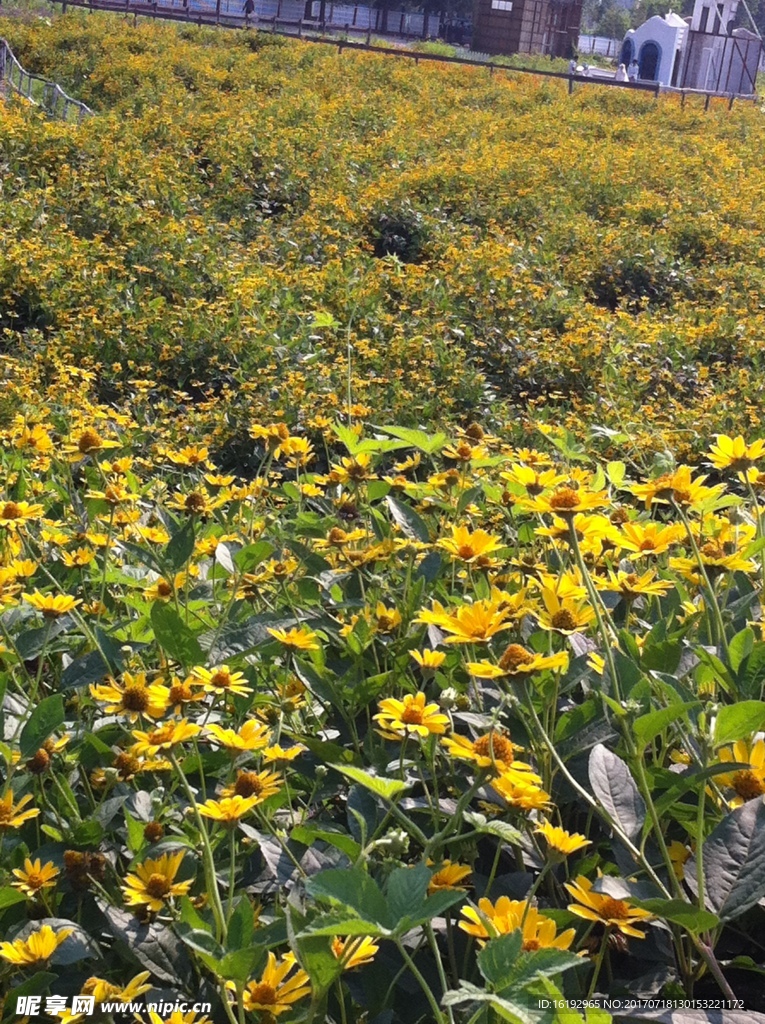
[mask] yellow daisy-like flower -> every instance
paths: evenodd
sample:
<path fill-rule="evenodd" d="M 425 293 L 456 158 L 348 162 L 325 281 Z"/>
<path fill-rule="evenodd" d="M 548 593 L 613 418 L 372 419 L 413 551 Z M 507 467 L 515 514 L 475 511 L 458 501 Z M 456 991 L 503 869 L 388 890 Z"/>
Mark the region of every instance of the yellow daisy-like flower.
<path fill-rule="evenodd" d="M 379 702 L 380 711 L 373 719 L 380 723 L 381 730 L 387 738 L 400 738 L 410 735 L 415 735 L 425 738 L 431 734 L 444 734 L 451 724 L 448 716 L 442 713 L 437 703 L 426 703 L 427 697 L 422 691 L 414 695 L 406 694 L 402 700 L 388 698 Z"/>
<path fill-rule="evenodd" d="M 673 587 L 672 583 L 657 579 L 654 571 L 650 570 L 640 575 L 631 572 L 617 571 L 609 571 L 606 577 L 595 576 L 594 580 L 596 589 L 620 594 L 622 599 L 627 602 L 631 602 L 642 596 L 663 596 Z"/>
<path fill-rule="evenodd" d="M 442 666 L 446 658 L 446 652 L 434 651 L 426 648 L 421 652 L 413 649 L 409 652 L 411 657 L 416 661 L 423 673 L 432 673 Z"/>
<path fill-rule="evenodd" d="M 0 503 L 0 529 L 4 529 L 9 532 L 14 532 L 21 526 L 29 522 L 39 520 L 43 514 L 43 506 L 38 504 L 31 504 L 25 501 L 6 501 Z"/>
<path fill-rule="evenodd" d="M 683 465 L 677 468 L 674 473 L 664 474 L 643 484 L 634 484 L 629 489 L 633 495 L 645 502 L 645 507 L 649 508 L 653 502 L 672 503 L 684 508 L 696 508 L 703 504 L 714 500 L 724 492 L 724 485 L 704 486 L 706 475 L 692 479 L 692 467 Z"/>
<path fill-rule="evenodd" d="M 513 613 L 513 609 L 505 605 L 503 601 L 494 596 L 489 599 L 461 605 L 453 611 L 449 611 L 437 601 L 433 602 L 432 611 L 423 610 L 415 620 L 416 622 L 435 625 L 445 632 L 452 634 L 446 638 L 445 643 L 474 643 L 488 640 L 499 632 L 511 628 L 513 622 L 507 621 Z"/>
<path fill-rule="evenodd" d="M 262 797 L 254 796 L 246 798 L 239 795 L 224 797 L 219 800 L 210 799 L 199 805 L 199 813 L 203 816 L 222 823 L 228 826 L 234 825 L 262 801 Z"/>
<path fill-rule="evenodd" d="M 707 455 L 715 468 L 719 470 L 724 470 L 728 469 L 734 472 L 744 472 L 750 468 L 757 459 L 761 458 L 765 450 L 765 440 L 759 439 L 748 445 L 742 435 L 734 438 L 718 433 L 716 443 L 712 445 Z"/>
<path fill-rule="evenodd" d="M 553 859 L 560 859 L 585 847 L 592 844 L 583 834 L 568 832 L 562 828 L 554 826 L 548 820 L 536 826 L 535 832 L 544 836 L 548 845 L 548 852 Z"/>
<path fill-rule="evenodd" d="M 100 703 L 105 704 L 105 711 L 110 714 L 125 714 L 133 723 L 142 715 L 151 718 L 160 718 L 166 711 L 169 699 L 169 690 L 160 683 L 148 684 L 144 673 L 132 674 L 124 671 L 121 681 L 112 680 L 105 684 L 90 684 L 91 696 Z"/>
<path fill-rule="evenodd" d="M 199 666 L 193 668 L 191 674 L 191 680 L 195 680 L 202 684 L 205 692 L 220 695 L 235 695 L 244 696 L 252 693 L 252 687 L 246 685 L 245 677 L 242 672 L 232 672 L 226 664 L 209 669 Z"/>
<path fill-rule="evenodd" d="M 626 522 L 621 527 L 619 541 L 619 546 L 625 550 L 631 552 L 627 557 L 631 560 L 635 560 L 641 557 L 654 557 L 666 552 L 685 537 L 685 531 L 681 524 L 662 525 L 661 523 L 651 521 L 646 523 L 636 522 Z"/>
<path fill-rule="evenodd" d="M 77 434 L 71 436 L 68 442 L 63 449 L 72 460 L 76 461 L 83 457 L 106 449 L 115 448 L 120 446 L 118 442 L 106 440 L 92 427 L 88 427 Z"/>
<path fill-rule="evenodd" d="M 443 538 L 436 542 L 436 547 L 446 551 L 456 560 L 471 564 L 490 564 L 492 560 L 489 556 L 495 551 L 505 546 L 500 538 L 492 535 L 480 528 L 472 532 L 468 526 L 452 527 L 452 536 L 448 538 Z"/>
<path fill-rule="evenodd" d="M 39 929 L 31 933 L 27 939 L 17 939 L 12 942 L 0 942 L 0 957 L 12 964 L 18 966 L 33 966 L 47 961 L 75 929 L 65 928 L 55 932 L 50 925 L 42 925 Z"/>
<path fill-rule="evenodd" d="M 233 797 L 237 796 L 247 799 L 255 799 L 255 805 L 263 802 L 280 791 L 283 783 L 282 777 L 276 773 L 265 770 L 260 772 L 250 771 L 239 771 L 235 782 L 222 790 L 222 796 L 227 797 Z"/>
<path fill-rule="evenodd" d="M 685 844 L 677 840 L 673 840 L 668 846 L 668 853 L 671 861 L 675 877 L 681 882 L 684 877 L 684 865 L 691 856 L 693 852 Z"/>
<path fill-rule="evenodd" d="M 161 750 L 170 750 L 175 746 L 199 735 L 202 731 L 200 726 L 190 723 L 185 718 L 178 722 L 170 722 L 154 730 L 147 732 L 133 730 L 133 736 L 136 740 L 131 749 L 132 753 L 139 755 L 147 755 L 152 757 Z"/>
<path fill-rule="evenodd" d="M 244 723 L 238 731 L 224 728 L 216 724 L 207 725 L 207 732 L 217 743 L 224 747 L 235 756 L 240 753 L 261 750 L 267 746 L 271 736 L 269 728 L 258 721 L 251 720 Z"/>
<path fill-rule="evenodd" d="M 591 492 L 583 488 L 576 489 L 569 486 L 561 486 L 552 491 L 530 498 L 518 498 L 518 504 L 531 511 L 554 514 L 564 519 L 572 519 L 576 514 L 607 506 L 610 502 L 606 491 Z"/>
<path fill-rule="evenodd" d="M 156 859 L 150 858 L 137 866 L 134 872 L 128 873 L 125 883 L 122 887 L 126 905 L 131 906 L 146 906 L 151 912 L 161 911 L 167 900 L 172 897 L 187 895 L 193 881 L 174 882 L 184 856 L 184 850 L 172 853 L 167 853 Z"/>
<path fill-rule="evenodd" d="M 60 872 L 50 860 L 43 865 L 39 858 L 33 861 L 29 858 L 25 858 L 23 869 L 15 868 L 12 873 L 17 879 L 10 884 L 29 897 L 33 897 L 43 890 L 55 886 L 55 880 Z"/>
<path fill-rule="evenodd" d="M 397 628 L 401 625 L 402 617 L 397 608 L 387 608 L 383 602 L 378 602 L 375 609 L 374 616 L 374 627 L 377 632 L 384 634 L 392 633 Z"/>
<path fill-rule="evenodd" d="M 287 748 L 282 748 L 278 743 L 272 746 L 268 746 L 263 749 L 262 758 L 264 762 L 269 763 L 291 762 L 307 749 L 303 744 L 298 743 Z"/>
<path fill-rule="evenodd" d="M 320 648 L 317 635 L 305 626 L 288 630 L 268 628 L 267 632 L 282 644 L 288 648 L 296 650 L 311 651 L 319 650 Z"/>
<path fill-rule="evenodd" d="M 565 651 L 550 655 L 534 654 L 519 644 L 510 644 L 500 657 L 498 665 L 488 661 L 474 662 L 468 662 L 466 667 L 471 675 L 477 678 L 486 678 L 490 679 L 508 676 L 519 676 L 547 670 L 560 670 L 564 672 L 568 669 L 569 655 Z"/>
<path fill-rule="evenodd" d="M 574 882 L 564 885 L 576 902 L 567 907 L 570 912 L 584 919 L 600 923 L 609 928 L 615 928 L 624 934 L 638 938 L 645 938 L 645 933 L 634 925 L 641 923 L 645 923 L 653 918 L 652 914 L 644 909 L 632 906 L 629 901 L 615 898 L 605 894 L 592 891 L 592 882 L 584 876 L 578 876 Z"/>
<path fill-rule="evenodd" d="M 269 1013 L 275 1018 L 291 1009 L 291 1005 L 310 994 L 311 988 L 308 975 L 303 969 L 298 968 L 292 977 L 288 977 L 297 966 L 294 958 L 284 958 L 278 963 L 274 953 L 269 951 L 267 964 L 260 979 L 251 981 L 246 985 L 243 994 L 243 1002 L 246 1010 L 252 1012 Z"/>
<path fill-rule="evenodd" d="M 522 775 L 528 784 L 540 783 L 541 779 L 533 771 L 530 765 L 515 759 L 515 753 L 519 748 L 514 745 L 507 734 L 497 731 L 491 731 L 472 741 L 465 737 L 456 734 L 442 739 L 442 744 L 452 757 L 473 762 L 480 768 L 491 771 L 498 775 L 512 772 L 513 776 Z"/>
<path fill-rule="evenodd" d="M 540 627 L 549 630 L 568 635 L 585 630 L 595 619 L 595 611 L 586 601 L 573 598 L 560 597 L 553 589 L 546 587 L 540 587 L 540 594 L 544 607 L 535 613 Z"/>
<path fill-rule="evenodd" d="M 428 894 L 443 890 L 457 890 L 464 891 L 466 887 L 459 884 L 469 877 L 472 871 L 469 866 L 457 863 L 453 863 L 447 859 L 442 862 L 439 867 L 432 875 L 428 887 Z M 432 866 L 433 861 L 428 861 L 428 866 Z"/>
<path fill-rule="evenodd" d="M 512 900 L 502 895 L 494 904 L 487 898 L 480 899 L 477 907 L 464 907 L 461 912 L 466 921 L 460 921 L 459 928 L 476 939 L 482 947 L 490 939 L 522 929 L 522 948 L 528 952 L 544 948 L 569 949 L 575 937 L 575 929 L 568 929 L 558 935 L 555 921 L 538 912 L 536 907 L 523 900 Z"/>
<path fill-rule="evenodd" d="M 719 752 L 720 761 L 744 764 L 750 767 L 716 776 L 718 783 L 734 791 L 736 795 L 729 802 L 731 807 L 737 807 L 750 800 L 765 795 L 765 740 L 759 739 L 752 741 L 740 740 L 729 746 L 723 747 Z"/>
<path fill-rule="evenodd" d="M 504 772 L 490 782 L 491 787 L 511 806 L 519 810 L 527 811 L 548 809 L 550 802 L 550 795 L 534 782 L 530 774 L 526 775 L 510 769 Z"/>
<path fill-rule="evenodd" d="M 337 936 L 332 939 L 331 950 L 337 960 L 342 961 L 344 970 L 349 970 L 370 963 L 379 950 L 379 946 L 368 936 L 352 936 L 344 938 Z"/>
<path fill-rule="evenodd" d="M 41 813 L 39 808 L 24 809 L 28 803 L 32 801 L 32 796 L 28 794 L 22 797 L 15 804 L 13 792 L 9 790 L 0 800 L 0 832 L 4 829 L 21 827 L 26 821 L 36 817 Z"/>
<path fill-rule="evenodd" d="M 68 595 L 43 594 L 36 589 L 32 594 L 23 593 L 24 600 L 43 615 L 47 619 L 57 619 L 68 613 L 82 603 L 81 599 L 76 599 Z"/>

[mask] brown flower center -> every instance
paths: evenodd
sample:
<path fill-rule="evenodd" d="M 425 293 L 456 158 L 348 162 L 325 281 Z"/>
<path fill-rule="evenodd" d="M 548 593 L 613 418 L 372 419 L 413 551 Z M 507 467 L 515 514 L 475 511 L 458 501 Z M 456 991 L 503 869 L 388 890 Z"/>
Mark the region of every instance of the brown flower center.
<path fill-rule="evenodd" d="M 735 773 L 732 780 L 733 787 L 737 794 L 745 801 L 750 800 L 765 794 L 765 781 L 752 770 L 743 770 Z"/>
<path fill-rule="evenodd" d="M 241 772 L 237 778 L 234 787 L 235 794 L 246 798 L 254 796 L 259 796 L 262 792 L 264 788 L 263 782 L 255 772 Z"/>
<path fill-rule="evenodd" d="M 606 896 L 602 901 L 599 914 L 602 918 L 608 920 L 627 920 L 629 917 L 629 912 L 630 908 L 626 902 Z"/>
<path fill-rule="evenodd" d="M 153 898 L 158 899 L 164 898 L 169 892 L 171 887 L 171 883 L 164 875 L 157 873 L 153 873 L 149 878 L 145 886 L 146 893 Z"/>
<path fill-rule="evenodd" d="M 554 629 L 573 632 L 577 630 L 577 623 L 572 613 L 567 609 L 560 609 L 551 616 L 551 624 Z"/>
<path fill-rule="evenodd" d="M 93 428 L 87 428 L 80 436 L 78 443 L 78 448 L 81 454 L 86 454 L 91 451 L 100 449 L 103 443 L 99 434 Z"/>
<path fill-rule="evenodd" d="M 206 504 L 204 496 L 196 492 L 192 492 L 186 496 L 184 504 L 186 511 L 193 513 L 203 512 Z"/>
<path fill-rule="evenodd" d="M 230 674 L 226 671 L 218 670 L 211 675 L 210 685 L 214 687 L 224 689 L 230 686 L 231 682 Z"/>
<path fill-rule="evenodd" d="M 499 660 L 499 665 L 502 670 L 506 672 L 513 672 L 520 666 L 533 662 L 534 656 L 526 648 L 519 644 L 510 644 L 505 650 Z"/>
<path fill-rule="evenodd" d="M 249 988 L 250 998 L 253 1004 L 269 1006 L 274 1006 L 277 1002 L 277 994 L 275 989 L 268 983 L 261 982 L 256 984 Z"/>
<path fill-rule="evenodd" d="M 483 440 L 485 436 L 483 428 L 477 422 L 473 422 L 466 428 L 465 432 L 466 436 L 470 437 L 473 441 L 479 442 Z"/>
<path fill-rule="evenodd" d="M 50 755 L 44 748 L 40 748 L 31 759 L 27 761 L 26 767 L 32 774 L 40 774 L 47 770 L 50 764 Z"/>
<path fill-rule="evenodd" d="M 522 947 L 523 951 L 535 951 L 540 949 L 541 947 L 539 940 L 536 938 L 529 938 L 523 942 Z"/>
<path fill-rule="evenodd" d="M 580 497 L 579 493 L 571 488 L 564 487 L 555 492 L 550 499 L 550 507 L 556 510 L 563 511 L 573 509 L 579 506 L 580 502 Z"/>
<path fill-rule="evenodd" d="M 401 715 L 401 721 L 406 724 L 414 724 L 421 725 L 423 722 L 423 709 L 417 705 L 413 704 L 408 704 Z"/>
<path fill-rule="evenodd" d="M 150 702 L 149 696 L 145 686 L 141 683 L 126 685 L 122 699 L 122 704 L 124 709 L 129 711 L 141 713 L 148 709 Z"/>
<path fill-rule="evenodd" d="M 459 558 L 466 561 L 470 559 L 475 556 L 475 550 L 470 544 L 466 544 L 459 547 L 457 553 Z"/>
<path fill-rule="evenodd" d="M 508 738 L 498 733 L 490 733 L 476 740 L 474 744 L 474 750 L 477 755 L 484 757 L 492 757 L 496 761 L 506 765 L 512 764 L 514 757 L 514 746 Z"/>
<path fill-rule="evenodd" d="M 191 688 L 184 683 L 176 683 L 171 686 L 169 692 L 169 699 L 171 704 L 178 704 L 191 699 L 193 695 Z"/>
<path fill-rule="evenodd" d="M 333 545 L 340 546 L 346 542 L 347 535 L 346 531 L 339 527 L 334 527 L 329 531 L 328 538 L 328 542 Z"/>
<path fill-rule="evenodd" d="M 170 597 L 172 594 L 172 587 L 165 579 L 159 579 L 156 585 L 156 589 L 159 596 L 164 597 Z"/>
<path fill-rule="evenodd" d="M 365 466 L 355 461 L 353 461 L 346 469 L 349 479 L 356 481 L 363 481 L 367 476 L 367 471 Z"/>
<path fill-rule="evenodd" d="M 17 519 L 22 517 L 22 513 L 20 508 L 17 503 L 10 501 L 5 503 L 0 511 L 0 518 L 7 520 Z"/>
<path fill-rule="evenodd" d="M 124 779 L 133 775 L 140 769 L 140 762 L 138 758 L 133 755 L 126 752 L 121 752 L 115 759 L 113 766 L 120 774 Z"/>

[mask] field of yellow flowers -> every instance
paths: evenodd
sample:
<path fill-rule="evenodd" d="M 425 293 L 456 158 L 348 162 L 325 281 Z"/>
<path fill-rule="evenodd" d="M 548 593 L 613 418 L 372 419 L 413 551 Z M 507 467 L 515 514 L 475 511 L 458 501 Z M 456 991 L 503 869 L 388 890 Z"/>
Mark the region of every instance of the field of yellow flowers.
<path fill-rule="evenodd" d="M 764 144 L 759 109 L 703 110 L 618 92 L 580 92 L 470 69 L 425 68 L 252 34 L 141 26 L 103 15 L 0 22 L 24 65 L 55 78 L 97 112 L 80 127 L 49 122 L 19 104 L 0 105 L 0 1018 L 83 1024 L 90 1015 L 74 997 L 92 997 L 97 1015 L 152 1024 L 604 1024 L 614 1018 L 670 1021 L 673 1006 L 695 1006 L 698 1022 L 740 1008 L 749 1024 L 765 1018 L 765 650 L 760 603 L 765 577 L 765 442 L 760 421 Z"/>

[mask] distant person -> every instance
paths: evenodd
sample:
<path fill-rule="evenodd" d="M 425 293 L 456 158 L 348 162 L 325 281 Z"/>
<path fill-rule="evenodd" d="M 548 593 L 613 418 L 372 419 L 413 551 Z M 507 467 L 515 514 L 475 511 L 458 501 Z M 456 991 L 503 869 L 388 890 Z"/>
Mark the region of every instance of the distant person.
<path fill-rule="evenodd" d="M 569 74 L 572 75 L 576 74 L 577 70 L 577 61 L 574 57 L 569 62 Z"/>
<path fill-rule="evenodd" d="M 250 23 L 250 18 L 253 13 L 255 9 L 255 5 L 254 0 L 245 0 L 243 7 L 245 15 L 245 24 L 248 28 Z"/>
<path fill-rule="evenodd" d="M 632 83 L 636 83 L 639 78 L 639 65 L 637 59 L 634 57 L 629 66 L 628 73 L 628 80 Z"/>
<path fill-rule="evenodd" d="M 615 81 L 620 82 L 628 82 L 629 78 L 627 70 L 624 63 L 620 63 L 615 74 Z"/>

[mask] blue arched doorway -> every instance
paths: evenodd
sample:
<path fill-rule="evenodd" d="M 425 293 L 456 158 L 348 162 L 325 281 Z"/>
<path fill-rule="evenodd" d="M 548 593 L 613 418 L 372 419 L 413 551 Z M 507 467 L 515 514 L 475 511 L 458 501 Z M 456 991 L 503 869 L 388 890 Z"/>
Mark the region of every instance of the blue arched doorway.
<path fill-rule="evenodd" d="M 647 81 L 656 81 L 658 77 L 658 73 L 660 62 L 660 51 L 659 47 L 655 42 L 649 41 L 644 44 L 641 48 L 639 58 L 639 79 Z"/>
<path fill-rule="evenodd" d="M 632 61 L 634 52 L 633 44 L 631 39 L 627 38 L 623 41 L 619 63 L 623 63 L 626 69 Z"/>

